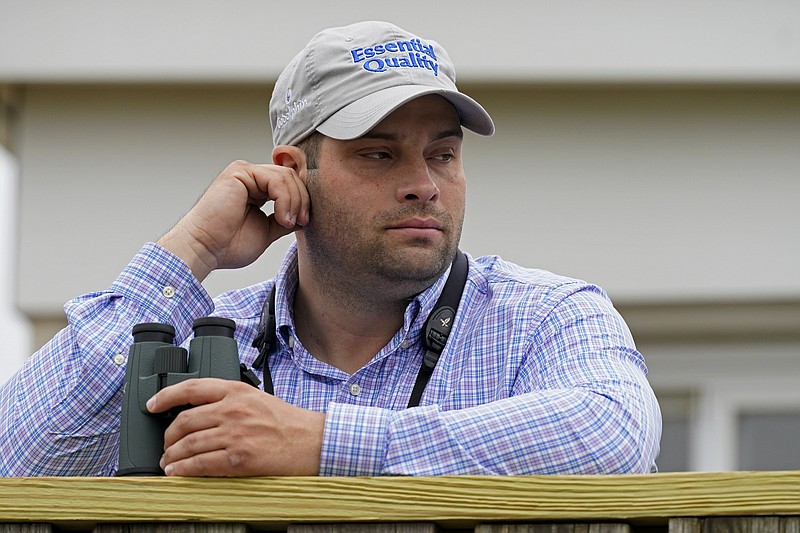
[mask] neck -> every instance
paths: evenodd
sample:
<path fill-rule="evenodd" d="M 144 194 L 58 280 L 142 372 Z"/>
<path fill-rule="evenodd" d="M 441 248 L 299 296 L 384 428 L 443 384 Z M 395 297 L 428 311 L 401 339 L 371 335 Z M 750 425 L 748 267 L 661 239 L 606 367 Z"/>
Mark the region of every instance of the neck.
<path fill-rule="evenodd" d="M 308 264 L 298 263 L 299 282 L 294 301 L 295 326 L 298 337 L 308 351 L 316 358 L 350 374 L 355 372 L 369 362 L 392 338 L 402 326 L 407 298 L 387 296 L 386 292 L 374 287 L 369 290 L 355 290 L 351 287 L 339 285 L 310 270 Z"/>

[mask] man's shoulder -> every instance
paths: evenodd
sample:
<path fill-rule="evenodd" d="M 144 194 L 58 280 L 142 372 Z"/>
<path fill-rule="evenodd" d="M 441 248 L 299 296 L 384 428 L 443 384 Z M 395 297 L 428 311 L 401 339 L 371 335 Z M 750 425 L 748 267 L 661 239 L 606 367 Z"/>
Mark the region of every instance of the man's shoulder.
<path fill-rule="evenodd" d="M 591 313 L 607 314 L 613 305 L 604 289 L 597 285 L 577 278 L 557 274 L 545 269 L 526 267 L 503 259 L 497 256 L 483 256 L 472 260 L 476 270 L 471 278 L 477 291 L 472 293 L 475 302 L 483 301 L 484 309 L 489 313 L 513 314 L 517 317 L 531 317 L 534 324 L 538 324 L 556 309 L 560 309 L 564 316 L 576 316 Z"/>
<path fill-rule="evenodd" d="M 558 289 L 575 290 L 592 285 L 583 280 L 555 273 L 545 269 L 528 267 L 506 260 L 496 255 L 487 255 L 472 259 L 473 263 L 477 268 L 477 275 L 481 277 L 486 285 L 496 290 L 506 285 L 509 289 L 550 291 Z"/>

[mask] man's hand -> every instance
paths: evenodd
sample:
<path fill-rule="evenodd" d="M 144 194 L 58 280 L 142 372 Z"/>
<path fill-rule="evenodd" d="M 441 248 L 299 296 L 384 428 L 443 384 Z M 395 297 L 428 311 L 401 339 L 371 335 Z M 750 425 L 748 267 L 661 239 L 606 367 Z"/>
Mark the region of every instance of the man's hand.
<path fill-rule="evenodd" d="M 165 450 L 161 464 L 167 475 L 192 476 L 318 475 L 319 469 L 325 414 L 299 408 L 244 383 L 213 378 L 199 378 L 188 380 L 165 388 L 148 401 L 147 407 L 152 412 L 163 412 L 172 408 L 190 404 L 195 406 L 180 413 L 165 432 Z"/>
<path fill-rule="evenodd" d="M 276 240 L 294 231 L 308 223 L 310 203 L 304 181 L 305 159 L 301 149 L 290 147 L 300 164 L 295 168 L 286 166 L 253 164 L 239 160 L 226 167 L 212 183 L 195 205 L 158 243 L 185 261 L 199 281 L 203 281 L 213 269 L 245 267 L 254 261 Z M 260 209 L 269 201 L 274 201 L 273 213 L 269 216 Z"/>

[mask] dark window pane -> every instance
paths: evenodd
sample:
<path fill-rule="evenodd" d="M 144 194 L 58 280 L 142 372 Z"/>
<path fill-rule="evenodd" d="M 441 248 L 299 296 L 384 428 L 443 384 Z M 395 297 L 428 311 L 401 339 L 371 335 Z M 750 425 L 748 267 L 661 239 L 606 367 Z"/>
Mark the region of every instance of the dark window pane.
<path fill-rule="evenodd" d="M 739 417 L 739 470 L 800 470 L 800 448 L 797 443 L 800 438 L 800 413 L 742 413 Z"/>

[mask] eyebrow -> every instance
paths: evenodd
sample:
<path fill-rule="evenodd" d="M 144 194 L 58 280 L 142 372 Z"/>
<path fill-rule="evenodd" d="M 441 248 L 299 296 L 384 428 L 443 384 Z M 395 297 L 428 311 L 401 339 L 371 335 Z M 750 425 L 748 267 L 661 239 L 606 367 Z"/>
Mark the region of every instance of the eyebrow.
<path fill-rule="evenodd" d="M 390 133 L 385 133 L 370 131 L 359 138 L 372 139 L 379 139 L 397 142 L 403 140 L 401 135 Z M 433 142 L 442 139 L 452 137 L 456 137 L 462 140 L 464 135 L 462 128 L 441 131 L 432 137 L 428 142 Z"/>

